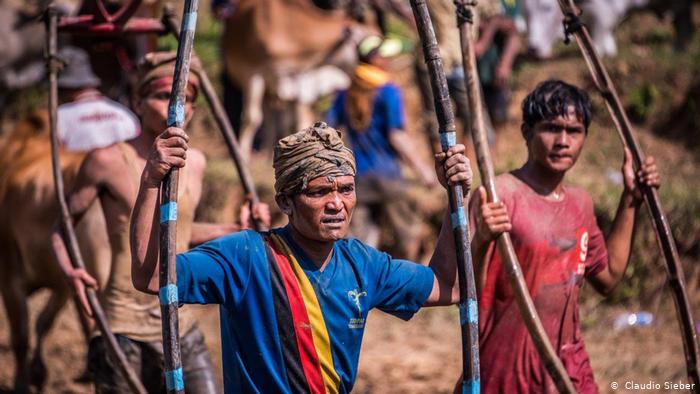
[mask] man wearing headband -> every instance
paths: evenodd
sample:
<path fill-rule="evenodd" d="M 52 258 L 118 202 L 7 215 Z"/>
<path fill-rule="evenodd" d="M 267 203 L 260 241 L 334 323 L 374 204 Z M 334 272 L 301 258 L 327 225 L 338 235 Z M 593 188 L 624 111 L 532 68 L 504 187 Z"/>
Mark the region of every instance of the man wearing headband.
<path fill-rule="evenodd" d="M 128 225 L 146 162 L 159 159 L 150 156 L 153 144 L 160 145 L 166 125 L 169 99 L 172 86 L 175 60 L 175 53 L 151 53 L 146 56 L 141 67 L 133 101 L 133 110 L 141 118 L 142 134 L 127 143 L 122 142 L 90 152 L 84 160 L 67 203 L 76 222 L 97 197 L 102 202 L 112 255 L 110 276 L 101 294 L 103 306 L 110 326 L 127 358 L 149 392 L 159 392 L 164 390 L 160 310 L 158 298 L 138 292 L 132 286 Z M 193 223 L 195 209 L 201 197 L 203 175 L 206 163 L 204 154 L 192 148 L 188 152 L 188 166 L 181 171 L 178 202 L 177 250 L 186 251 L 193 244 L 199 244 L 240 229 L 240 225 L 224 225 L 201 223 Z M 188 393 L 211 393 L 217 391 L 209 354 L 191 311 L 183 310 L 180 321 L 180 328 L 184 377 L 188 384 Z M 126 393 L 130 390 L 96 330 L 89 345 L 88 364 L 94 377 L 96 393 Z M 85 286 L 96 286 L 96 281 L 86 271 L 72 268 L 58 227 L 51 238 L 59 262 L 69 281 L 73 285 L 86 313 L 92 315 L 84 293 Z M 193 58 L 186 94 L 185 116 L 187 121 L 191 119 L 199 84 L 198 76 L 199 62 Z"/>
<path fill-rule="evenodd" d="M 344 146 L 339 132 L 320 122 L 278 142 L 274 156 L 276 202 L 290 220 L 287 226 L 266 232 L 245 231 L 223 237 L 177 256 L 178 298 L 179 303 L 220 304 L 224 381 L 226 393 L 343 393 L 350 392 L 355 381 L 362 337 L 369 310 L 376 308 L 407 320 L 422 306 L 448 305 L 458 302 L 455 250 L 451 223 L 446 216 L 430 267 L 392 257 L 346 236 L 356 201 L 354 180 L 356 165 L 352 152 Z M 157 143 L 151 156 L 163 159 L 149 161 L 145 168 L 131 224 L 132 240 L 132 272 L 135 287 L 150 294 L 158 291 L 158 224 L 158 190 L 154 187 L 172 166 L 182 167 L 187 149 L 187 137 L 182 130 L 171 129 L 173 137 L 162 143 L 172 148 L 163 150 Z M 441 183 L 462 184 L 467 195 L 473 177 L 462 145 L 435 156 L 436 170 Z"/>

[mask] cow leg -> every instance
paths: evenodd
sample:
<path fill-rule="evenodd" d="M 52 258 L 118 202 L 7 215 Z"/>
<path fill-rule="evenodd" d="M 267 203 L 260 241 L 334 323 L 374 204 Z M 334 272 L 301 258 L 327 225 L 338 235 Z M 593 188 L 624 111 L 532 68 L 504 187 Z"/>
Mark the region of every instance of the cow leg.
<path fill-rule="evenodd" d="M 293 130 L 301 130 L 313 124 L 315 120 L 315 114 L 312 109 L 310 105 L 299 101 L 295 103 L 296 113 L 296 128 Z"/>
<path fill-rule="evenodd" d="M 32 359 L 30 369 L 30 376 L 32 384 L 41 390 L 45 383 L 47 375 L 47 370 L 42 357 L 44 340 L 48 332 L 52 326 L 58 313 L 65 304 L 67 299 L 67 294 L 63 291 L 56 291 L 54 290 L 39 316 L 36 323 L 36 328 L 37 340 L 36 345 Z"/>
<path fill-rule="evenodd" d="M 4 302 L 10 326 L 12 347 L 15 359 L 15 364 L 16 368 L 14 384 L 16 393 L 28 393 L 29 387 L 29 371 L 27 362 L 27 358 L 29 347 L 29 318 L 27 302 L 27 295 L 22 286 L 20 279 L 16 275 L 10 274 L 4 278 L 10 278 L 16 276 L 7 283 L 0 287 L 0 291 Z"/>
<path fill-rule="evenodd" d="M 265 154 L 270 153 L 275 144 L 281 137 L 280 133 L 286 132 L 286 128 L 283 117 L 285 105 L 284 101 L 267 96 L 264 96 L 262 106 L 262 113 L 265 114 L 262 124 L 256 135 L 254 142 L 254 147 Z"/>
<path fill-rule="evenodd" d="M 241 88 L 234 83 L 225 71 L 221 75 L 221 81 L 223 89 L 223 104 L 227 115 L 233 128 L 234 132 L 239 139 L 240 136 L 241 119 L 243 108 L 243 94 Z"/>
<path fill-rule="evenodd" d="M 590 34 L 597 52 L 602 56 L 607 57 L 614 57 L 617 53 L 617 48 L 613 32 L 623 15 L 611 10 L 607 2 L 601 1 L 593 1 L 584 4 L 587 14 L 587 21 L 590 26 Z"/>
<path fill-rule="evenodd" d="M 253 146 L 254 137 L 262 122 L 263 118 L 263 113 L 262 109 L 265 86 L 265 82 L 261 74 L 255 74 L 249 79 L 244 96 L 244 100 L 240 138 L 241 152 L 247 162 L 250 157 Z"/>
<path fill-rule="evenodd" d="M 694 33 L 695 28 L 692 17 L 693 14 L 692 9 L 692 0 L 678 0 L 672 2 L 673 22 L 675 33 L 674 45 L 676 50 L 684 50 L 688 45 Z"/>

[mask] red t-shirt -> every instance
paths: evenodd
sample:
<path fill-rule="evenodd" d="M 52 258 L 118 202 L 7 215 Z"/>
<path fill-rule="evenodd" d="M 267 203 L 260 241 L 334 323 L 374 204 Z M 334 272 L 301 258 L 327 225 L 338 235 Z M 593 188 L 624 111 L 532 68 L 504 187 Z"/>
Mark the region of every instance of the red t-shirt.
<path fill-rule="evenodd" d="M 566 185 L 562 201 L 553 201 L 539 195 L 521 180 L 509 173 L 497 177 L 496 184 L 499 198 L 505 203 L 512 223 L 511 237 L 527 285 L 545 330 L 579 393 L 594 393 L 598 392 L 580 331 L 578 297 L 584 278 L 597 274 L 607 266 L 607 252 L 604 238 L 596 222 L 591 198 L 584 190 Z M 557 393 L 556 388 L 543 365 L 521 317 L 498 251 L 494 250 L 488 266 L 486 283 L 479 300 L 480 324 L 480 360 L 482 389 L 484 393 Z M 478 211 L 479 197 L 472 200 L 471 218 L 472 224 Z"/>

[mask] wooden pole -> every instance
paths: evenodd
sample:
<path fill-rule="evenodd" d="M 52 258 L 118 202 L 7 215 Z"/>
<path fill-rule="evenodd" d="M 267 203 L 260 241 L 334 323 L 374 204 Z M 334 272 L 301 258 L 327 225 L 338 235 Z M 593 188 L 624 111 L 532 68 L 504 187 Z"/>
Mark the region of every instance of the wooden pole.
<path fill-rule="evenodd" d="M 668 277 L 683 339 L 687 373 L 690 379 L 695 385 L 695 392 L 700 392 L 700 375 L 699 354 L 695 322 L 692 315 L 690 303 L 685 288 L 685 281 L 682 266 L 668 221 L 664 212 L 656 189 L 643 186 L 642 191 L 655 231 L 660 248 L 665 259 Z M 605 101 L 623 144 L 631 150 L 636 170 L 639 169 L 645 158 L 615 87 L 593 45 L 588 30 L 579 19 L 580 11 L 571 0 L 558 0 L 561 9 L 565 18 L 564 24 L 566 36 L 573 34 L 597 88 Z"/>
<path fill-rule="evenodd" d="M 448 191 L 449 204 L 457 256 L 460 297 L 459 307 L 462 343 L 462 368 L 463 372 L 462 393 L 476 394 L 480 392 L 478 323 L 478 309 L 471 253 L 469 243 L 469 230 L 461 185 L 451 185 Z M 456 131 L 445 74 L 437 43 L 425 0 L 411 0 L 411 5 L 416 22 L 430 76 L 435 106 L 435 110 L 440 130 L 441 150 L 446 151 L 456 144 Z"/>
<path fill-rule="evenodd" d="M 48 98 L 53 180 L 56 187 L 56 195 L 59 205 L 63 237 L 74 268 L 85 269 L 85 265 L 79 248 L 70 213 L 65 197 L 65 189 L 60 165 L 59 146 L 57 132 L 57 108 L 58 98 L 57 75 L 61 65 L 60 61 L 57 57 L 57 34 L 58 12 L 53 5 L 49 5 L 46 18 L 47 44 L 49 80 L 50 89 Z M 107 319 L 97 297 L 96 291 L 92 288 L 87 287 L 86 292 L 88 300 L 98 327 L 107 346 L 108 352 L 115 360 L 120 371 L 127 381 L 132 392 L 138 394 L 146 394 L 146 390 L 128 362 L 108 324 Z"/>
<path fill-rule="evenodd" d="M 489 200 L 495 202 L 499 201 L 496 188 L 494 171 L 489 149 L 485 128 L 485 122 L 476 60 L 473 44 L 473 7 L 477 3 L 473 1 L 455 0 L 457 18 L 460 34 L 465 82 L 471 116 L 469 127 L 474 145 L 482 182 L 486 189 Z M 529 333 L 544 365 L 560 393 L 577 393 L 561 361 L 558 357 L 540 320 L 526 284 L 509 233 L 504 231 L 497 239 L 498 248 L 508 275 L 509 282 L 519 309 Z"/>
<path fill-rule="evenodd" d="M 229 119 L 219 98 L 205 70 L 203 68 L 199 74 L 199 78 L 203 94 L 208 104 L 212 114 L 223 136 L 229 151 L 229 153 L 235 165 L 239 175 L 244 192 L 250 199 L 252 205 L 256 205 L 260 202 L 252 177 L 240 152 L 240 147 Z M 163 22 L 167 29 L 175 35 L 179 37 L 180 33 L 179 25 L 173 12 L 169 6 L 164 9 Z M 253 225 L 256 230 L 266 230 L 263 224 L 253 218 Z"/>
<path fill-rule="evenodd" d="M 165 361 L 165 368 L 166 388 L 168 393 L 184 393 L 184 382 L 180 351 L 178 319 L 178 297 L 176 263 L 176 222 L 177 218 L 178 168 L 173 168 L 166 176 L 161 184 L 160 207 L 160 274 L 159 278 L 160 288 L 159 294 L 161 307 L 163 346 Z M 185 94 L 196 25 L 198 0 L 185 0 L 172 88 L 168 111 L 167 127 L 173 127 L 184 128 L 186 99 Z"/>

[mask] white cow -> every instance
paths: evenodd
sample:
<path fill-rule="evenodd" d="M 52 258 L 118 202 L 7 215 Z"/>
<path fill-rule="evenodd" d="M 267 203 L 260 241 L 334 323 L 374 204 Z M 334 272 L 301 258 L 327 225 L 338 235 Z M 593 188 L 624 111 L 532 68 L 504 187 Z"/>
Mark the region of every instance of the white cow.
<path fill-rule="evenodd" d="M 650 0 L 587 0 L 578 6 L 582 7 L 584 21 L 587 25 L 597 51 L 602 56 L 614 56 L 618 53 L 613 31 L 630 9 L 645 7 Z M 526 21 L 528 30 L 527 39 L 531 53 L 537 57 L 543 59 L 551 57 L 554 41 L 563 39 L 563 16 L 558 4 L 557 0 L 525 0 Z"/>

